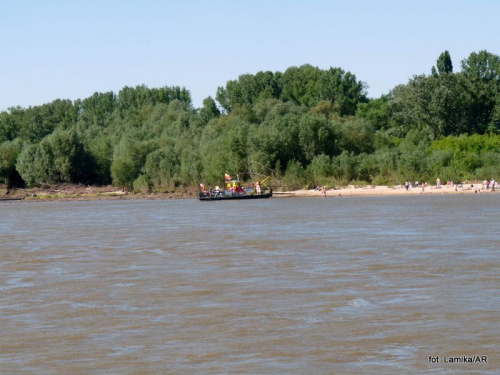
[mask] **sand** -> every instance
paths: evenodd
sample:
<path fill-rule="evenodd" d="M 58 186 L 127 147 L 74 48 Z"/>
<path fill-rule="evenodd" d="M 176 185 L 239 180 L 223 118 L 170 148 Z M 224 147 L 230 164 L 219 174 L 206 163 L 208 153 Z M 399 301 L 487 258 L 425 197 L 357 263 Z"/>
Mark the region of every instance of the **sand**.
<path fill-rule="evenodd" d="M 328 189 L 326 192 L 326 197 L 338 197 L 361 196 L 386 196 L 409 195 L 422 195 L 463 194 L 485 194 L 496 193 L 500 190 L 495 191 L 483 189 L 482 184 L 472 186 L 468 185 L 463 187 L 447 185 L 441 186 L 428 186 L 423 189 L 420 187 L 414 187 L 408 190 L 403 186 L 387 187 L 389 186 L 371 186 L 363 187 L 349 186 L 344 188 L 334 189 Z M 308 190 L 305 189 L 301 190 L 282 192 L 274 192 L 272 196 L 279 197 L 323 197 L 321 190 Z"/>

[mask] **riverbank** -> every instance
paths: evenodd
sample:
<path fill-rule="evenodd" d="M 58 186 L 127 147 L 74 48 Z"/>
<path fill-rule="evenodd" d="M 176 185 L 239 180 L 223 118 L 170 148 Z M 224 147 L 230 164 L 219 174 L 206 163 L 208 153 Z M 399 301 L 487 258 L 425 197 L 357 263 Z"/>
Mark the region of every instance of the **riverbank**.
<path fill-rule="evenodd" d="M 102 200 L 125 199 L 163 199 L 190 198 L 196 196 L 196 192 L 191 192 L 187 189 L 182 191 L 145 194 L 141 193 L 136 193 L 117 188 L 111 185 L 105 186 L 92 186 L 77 184 L 71 184 L 66 183 L 62 184 L 45 185 L 41 187 L 25 189 L 8 189 L 4 187 L 0 187 L 0 201 L 16 200 L 39 201 L 61 201 L 84 200 Z"/>
<path fill-rule="evenodd" d="M 196 198 L 197 191 L 188 189 L 172 192 L 150 193 L 136 193 L 117 188 L 113 186 L 91 186 L 71 184 L 56 184 L 53 185 L 27 189 L 8 189 L 0 187 L 0 201 L 18 200 L 39 201 L 104 200 L 129 199 L 144 199 L 155 200 Z M 423 189 L 420 187 L 407 190 L 404 186 L 368 186 L 360 187 L 352 185 L 342 188 L 326 189 L 326 197 L 374 196 L 421 195 L 464 194 L 487 194 L 498 192 L 483 188 L 482 183 L 472 186 L 468 185 L 463 187 L 447 185 L 441 186 L 428 186 Z M 321 189 L 303 189 L 291 191 L 274 191 L 273 196 L 277 198 L 298 197 L 323 197 L 324 195 Z"/>

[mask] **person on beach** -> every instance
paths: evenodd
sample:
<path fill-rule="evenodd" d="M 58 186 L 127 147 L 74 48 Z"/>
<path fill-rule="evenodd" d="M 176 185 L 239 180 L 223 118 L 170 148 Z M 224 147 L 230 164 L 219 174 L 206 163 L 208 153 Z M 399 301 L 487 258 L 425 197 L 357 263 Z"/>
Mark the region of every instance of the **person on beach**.
<path fill-rule="evenodd" d="M 439 178 L 438 177 L 436 181 L 436 185 L 439 189 L 441 186 L 441 182 Z"/>
<path fill-rule="evenodd" d="M 421 182 L 421 190 L 420 194 L 423 194 L 425 190 L 425 188 L 428 184 L 427 182 L 423 182 L 422 184 Z"/>
<path fill-rule="evenodd" d="M 326 186 L 324 186 L 323 185 L 322 192 L 323 197 L 326 197 Z"/>

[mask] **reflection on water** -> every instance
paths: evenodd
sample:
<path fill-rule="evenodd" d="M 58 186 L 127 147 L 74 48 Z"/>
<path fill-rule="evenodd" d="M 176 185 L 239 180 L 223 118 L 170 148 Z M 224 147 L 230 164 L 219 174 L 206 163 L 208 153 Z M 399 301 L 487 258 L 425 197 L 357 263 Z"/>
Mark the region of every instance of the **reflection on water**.
<path fill-rule="evenodd" d="M 238 373 L 253 374 L 410 373 L 493 373 L 500 368 L 500 324 L 498 206 L 499 194 L 476 196 L 448 196 L 273 199 L 264 201 L 200 202 L 194 200 L 75 202 L 9 202 L 0 204 L 0 374 L 110 374 L 188 373 L 205 374 Z M 486 355 L 489 363 L 443 363 L 444 357 Z M 429 356 L 440 356 L 439 363 L 429 363 Z"/>

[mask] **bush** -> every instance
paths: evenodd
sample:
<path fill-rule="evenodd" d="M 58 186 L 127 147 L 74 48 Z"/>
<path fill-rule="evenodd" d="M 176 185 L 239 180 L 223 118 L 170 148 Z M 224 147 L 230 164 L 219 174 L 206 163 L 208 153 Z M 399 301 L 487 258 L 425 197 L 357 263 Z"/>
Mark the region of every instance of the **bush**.
<path fill-rule="evenodd" d="M 315 157 L 307 168 L 307 173 L 308 179 L 312 184 L 316 186 L 320 186 L 325 185 L 326 181 L 331 180 L 332 173 L 332 169 L 331 160 L 329 156 L 323 154 Z"/>
<path fill-rule="evenodd" d="M 145 194 L 149 193 L 150 189 L 149 183 L 145 175 L 140 175 L 133 183 L 133 188 L 134 192 L 139 192 Z"/>
<path fill-rule="evenodd" d="M 287 189 L 302 189 L 306 184 L 304 169 L 298 161 L 293 160 L 289 162 L 285 174 L 283 178 L 283 183 Z"/>

